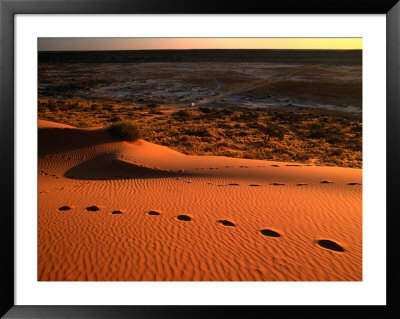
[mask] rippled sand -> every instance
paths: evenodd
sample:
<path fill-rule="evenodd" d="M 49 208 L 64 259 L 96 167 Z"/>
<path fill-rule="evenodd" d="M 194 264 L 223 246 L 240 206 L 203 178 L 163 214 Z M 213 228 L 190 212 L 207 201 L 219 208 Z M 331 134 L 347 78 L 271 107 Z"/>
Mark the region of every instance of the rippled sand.
<path fill-rule="evenodd" d="M 221 157 L 184 155 L 168 148 L 140 140 L 134 143 L 117 142 L 100 129 L 78 129 L 45 121 L 39 121 L 39 146 L 38 279 L 44 281 L 142 281 L 237 281 L 358 281 L 362 279 L 362 169 L 308 166 L 288 163 Z"/>

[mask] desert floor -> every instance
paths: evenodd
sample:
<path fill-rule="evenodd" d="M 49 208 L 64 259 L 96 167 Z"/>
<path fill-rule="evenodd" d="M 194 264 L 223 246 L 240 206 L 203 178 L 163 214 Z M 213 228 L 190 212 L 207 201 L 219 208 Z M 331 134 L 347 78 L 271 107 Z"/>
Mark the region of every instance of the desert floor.
<path fill-rule="evenodd" d="M 226 157 L 185 155 L 170 148 L 141 140 L 133 143 L 116 141 L 100 128 L 79 128 L 47 121 L 39 121 L 38 280 L 47 281 L 258 281 L 362 281 L 362 170 L 357 168 L 329 167 L 306 164 Z"/>
<path fill-rule="evenodd" d="M 122 120 L 131 120 L 139 126 L 146 141 L 166 146 L 188 155 L 205 155 L 304 163 L 316 165 L 362 168 L 362 65 L 348 65 L 345 58 L 341 65 L 321 64 L 211 62 L 117 63 L 39 63 L 38 103 L 39 119 L 63 123 L 82 128 L 107 125 Z M 281 138 L 273 137 L 266 144 L 264 126 L 285 134 Z"/>

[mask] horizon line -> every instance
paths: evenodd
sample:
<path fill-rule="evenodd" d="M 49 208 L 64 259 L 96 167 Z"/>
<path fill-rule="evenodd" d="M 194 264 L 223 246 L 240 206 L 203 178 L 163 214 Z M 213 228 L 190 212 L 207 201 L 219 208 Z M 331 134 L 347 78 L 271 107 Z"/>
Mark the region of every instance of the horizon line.
<path fill-rule="evenodd" d="M 241 48 L 243 49 L 235 48 L 188 48 L 190 49 L 184 48 L 186 49 L 115 49 L 105 50 L 99 49 L 101 50 L 38 50 L 38 52 L 100 52 L 123 51 L 179 51 L 184 51 L 195 50 L 199 51 L 210 50 L 255 50 L 272 51 L 285 50 L 290 51 L 288 50 L 307 51 L 361 51 L 364 49 L 345 49 L 341 48 L 333 49 L 328 49 L 322 48 L 324 49 L 312 48 L 305 48 L 301 49 L 297 48 L 290 49 L 286 48 Z"/>

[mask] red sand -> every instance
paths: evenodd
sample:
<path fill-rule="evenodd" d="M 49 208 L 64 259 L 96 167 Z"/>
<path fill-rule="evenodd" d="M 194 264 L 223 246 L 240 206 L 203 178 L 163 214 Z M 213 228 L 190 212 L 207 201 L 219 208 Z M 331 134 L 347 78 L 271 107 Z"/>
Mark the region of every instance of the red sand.
<path fill-rule="evenodd" d="M 362 281 L 362 169 L 308 166 L 286 163 L 212 156 L 187 156 L 168 148 L 140 140 L 134 143 L 118 142 L 99 129 L 75 129 L 70 126 L 39 120 L 39 154 L 38 279 L 44 281 L 81 281 L 85 280 L 118 281 L 242 281 Z"/>

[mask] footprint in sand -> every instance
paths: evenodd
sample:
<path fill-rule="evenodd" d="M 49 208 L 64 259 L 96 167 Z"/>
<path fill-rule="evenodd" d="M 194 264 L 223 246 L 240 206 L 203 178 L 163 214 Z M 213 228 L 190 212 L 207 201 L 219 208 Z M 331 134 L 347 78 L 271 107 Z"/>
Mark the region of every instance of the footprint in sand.
<path fill-rule="evenodd" d="M 235 183 L 230 183 L 227 185 L 232 186 L 239 186 L 239 184 Z"/>
<path fill-rule="evenodd" d="M 258 184 L 251 184 L 248 186 L 253 187 L 259 187 L 262 185 Z"/>
<path fill-rule="evenodd" d="M 320 182 L 322 184 L 329 184 L 333 183 L 333 182 L 325 180 Z"/>
<path fill-rule="evenodd" d="M 236 225 L 230 221 L 226 220 L 218 220 L 218 224 L 219 223 L 225 226 L 235 227 Z"/>
<path fill-rule="evenodd" d="M 177 218 L 178 220 L 183 221 L 191 221 L 192 219 L 190 216 L 186 215 L 178 215 Z"/>
<path fill-rule="evenodd" d="M 306 186 L 309 184 L 303 183 L 300 183 L 296 184 L 296 186 Z"/>
<path fill-rule="evenodd" d="M 71 207 L 69 206 L 62 206 L 57 209 L 61 211 L 66 211 L 71 209 Z"/>
<path fill-rule="evenodd" d="M 119 210 L 115 210 L 114 212 L 113 210 L 111 214 L 116 215 L 123 214 L 123 212 Z"/>
<path fill-rule="evenodd" d="M 160 215 L 160 213 L 156 211 L 149 211 L 148 214 L 151 215 Z"/>
<path fill-rule="evenodd" d="M 337 252 L 344 252 L 344 248 L 335 242 L 330 240 L 325 240 L 326 239 L 322 240 L 318 240 L 317 243 L 319 246 L 324 248 L 330 250 Z"/>
<path fill-rule="evenodd" d="M 88 211 L 98 211 L 99 209 L 99 207 L 95 206 L 90 206 L 85 209 Z"/>
<path fill-rule="evenodd" d="M 272 183 L 269 185 L 278 186 L 283 186 L 286 184 L 280 183 Z"/>
<path fill-rule="evenodd" d="M 248 166 L 240 166 L 240 168 L 248 168 Z"/>
<path fill-rule="evenodd" d="M 354 182 L 351 182 L 349 183 L 346 184 L 352 186 L 357 185 L 362 185 L 360 183 Z"/>
<path fill-rule="evenodd" d="M 260 231 L 261 234 L 268 237 L 281 237 L 281 235 L 277 232 L 270 229 L 264 229 Z"/>
<path fill-rule="evenodd" d="M 273 167 L 281 167 L 279 165 L 273 164 L 269 166 Z"/>

